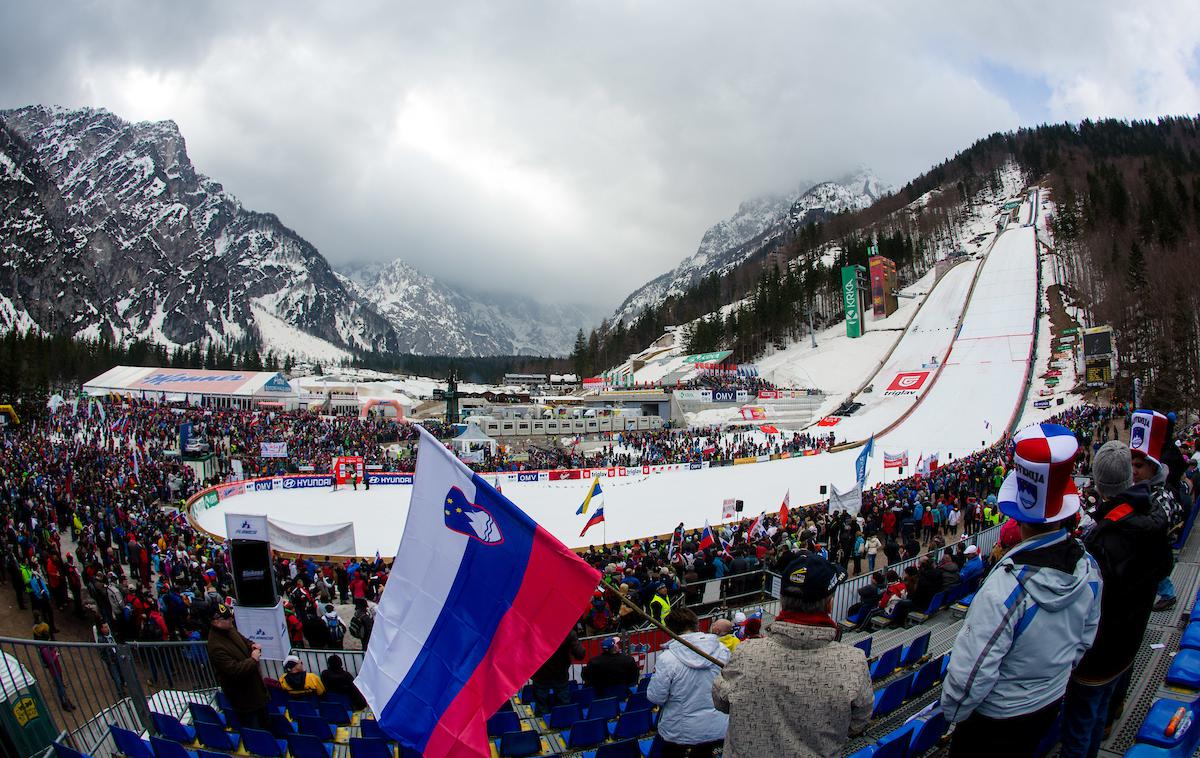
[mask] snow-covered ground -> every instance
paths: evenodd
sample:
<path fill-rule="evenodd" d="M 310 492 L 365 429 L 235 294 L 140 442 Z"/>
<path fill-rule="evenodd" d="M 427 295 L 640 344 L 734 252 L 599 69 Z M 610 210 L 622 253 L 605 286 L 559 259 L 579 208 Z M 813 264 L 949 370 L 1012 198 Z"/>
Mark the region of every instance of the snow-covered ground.
<path fill-rule="evenodd" d="M 882 451 L 908 448 L 912 463 L 923 452 L 939 451 L 943 462 L 994 442 L 1003 434 L 1020 401 L 1034 325 L 1037 258 L 1032 227 L 1013 227 L 1001 234 L 979 274 L 979 281 L 943 370 L 914 411 L 895 430 L 877 440 L 877 453 L 869 468 L 869 482 L 883 479 Z M 776 510 L 789 489 L 792 504 L 819 502 L 821 485 L 850 486 L 858 449 L 759 464 L 604 479 L 606 530 L 595 526 L 586 537 L 578 536 L 584 519 L 574 513 L 591 483 L 587 480 L 504 483 L 503 492 L 569 547 L 669 532 L 681 521 L 691 528 L 720 521 L 722 500 L 736 497 L 745 501 L 747 515 Z M 323 524 L 352 514 L 360 554 L 394 554 L 402 533 L 411 487 L 378 486 L 369 491 L 288 490 L 246 494 L 222 501 L 196 517 L 203 528 L 224 535 L 224 512 L 263 513 L 294 523 Z"/>

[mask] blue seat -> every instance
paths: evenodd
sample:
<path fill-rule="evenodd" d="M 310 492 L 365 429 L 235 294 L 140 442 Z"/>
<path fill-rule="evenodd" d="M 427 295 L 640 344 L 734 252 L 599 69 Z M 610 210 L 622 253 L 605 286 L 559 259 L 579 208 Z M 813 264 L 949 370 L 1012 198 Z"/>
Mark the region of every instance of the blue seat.
<path fill-rule="evenodd" d="M 914 729 L 908 751 L 910 756 L 920 756 L 933 747 L 946 732 L 948 728 L 948 724 L 941 710 L 937 710 L 927 718 L 913 723 L 917 724 Z"/>
<path fill-rule="evenodd" d="M 341 693 L 328 691 L 319 697 L 318 703 L 323 704 L 328 703 L 338 705 L 349 711 L 353 710 L 350 698 L 346 695 Z"/>
<path fill-rule="evenodd" d="M 226 754 L 211 751 L 201 748 L 197 748 L 194 752 L 197 758 L 227 758 Z M 194 751 L 188 750 L 188 754 Z"/>
<path fill-rule="evenodd" d="M 241 729 L 241 723 L 237 717 L 236 712 L 231 709 L 222 709 L 220 712 L 221 716 L 224 720 L 225 726 L 230 729 L 240 731 Z"/>
<path fill-rule="evenodd" d="M 510 732 L 503 734 L 499 741 L 498 751 L 499 755 L 505 758 L 519 758 L 537 755 L 541 752 L 541 741 L 540 736 L 536 731 L 527 730 Z"/>
<path fill-rule="evenodd" d="M 282 714 L 276 713 L 268 713 L 268 729 L 275 738 L 286 740 L 288 736 L 296 733 L 296 726 Z"/>
<path fill-rule="evenodd" d="M 156 758 L 197 758 L 197 752 L 183 747 L 180 743 L 171 740 L 151 736 L 150 743 L 155 754 Z"/>
<path fill-rule="evenodd" d="M 292 758 L 332 758 L 332 746 L 313 736 L 304 734 L 292 734 L 287 739 L 290 754 Z"/>
<path fill-rule="evenodd" d="M 951 656 L 951 652 L 946 652 L 948 653 L 944 654 L 941 660 L 941 678 L 944 679 L 950 663 Z"/>
<path fill-rule="evenodd" d="M 394 758 L 392 749 L 387 742 L 383 740 L 358 737 L 350 737 L 349 742 L 350 758 Z"/>
<path fill-rule="evenodd" d="M 228 709 L 232 709 L 232 705 L 228 698 L 223 691 L 217 690 L 215 694 L 215 699 L 217 707 L 224 711 Z"/>
<path fill-rule="evenodd" d="M 193 724 L 204 722 L 205 723 L 216 724 L 224 728 L 227 726 L 225 718 L 210 705 L 194 702 L 188 702 L 188 709 L 192 719 Z"/>
<path fill-rule="evenodd" d="M 581 706 L 577 703 L 559 705 L 554 707 L 546 720 L 547 727 L 554 730 L 560 730 L 567 729 L 583 718 L 583 714 Z"/>
<path fill-rule="evenodd" d="M 611 730 L 612 737 L 616 740 L 623 740 L 641 737 L 649 733 L 653 727 L 650 709 L 628 711 L 620 715 L 616 723 Z"/>
<path fill-rule="evenodd" d="M 910 694 L 913 697 L 921 695 L 929 691 L 941 678 L 942 658 L 937 658 L 926 662 L 915 674 Z"/>
<path fill-rule="evenodd" d="M 520 689 L 519 698 L 522 704 L 528 705 L 533 703 L 534 695 L 534 688 L 532 684 L 526 684 Z"/>
<path fill-rule="evenodd" d="M 1188 624 L 1180 640 L 1180 647 L 1187 649 L 1200 649 L 1200 623 L 1193 622 Z"/>
<path fill-rule="evenodd" d="M 639 681 L 637 687 L 637 691 L 646 691 L 647 688 L 652 677 L 652 674 L 649 674 L 642 677 Z"/>
<path fill-rule="evenodd" d="M 891 675 L 896 669 L 899 663 L 902 647 L 898 645 L 882 653 L 879 658 L 870 666 L 870 674 L 872 681 L 877 681 Z"/>
<path fill-rule="evenodd" d="M 53 745 L 57 758 L 93 758 L 90 754 L 83 753 L 69 746 L 56 741 Z"/>
<path fill-rule="evenodd" d="M 382 729 L 376 719 L 362 719 L 359 724 L 363 738 L 388 740 L 392 739 Z"/>
<path fill-rule="evenodd" d="M 287 703 L 287 714 L 294 720 L 302 716 L 306 716 L 315 717 L 319 716 L 318 703 L 314 700 L 289 699 Z"/>
<path fill-rule="evenodd" d="M 578 704 L 584 708 L 590 706 L 595 699 L 595 692 L 593 688 L 589 687 L 583 687 L 570 693 L 571 702 Z"/>
<path fill-rule="evenodd" d="M 269 758 L 285 758 L 287 750 L 287 744 L 286 739 L 277 738 L 269 731 L 257 729 L 244 729 L 241 733 L 245 749 L 252 754 Z"/>
<path fill-rule="evenodd" d="M 852 645 L 862 650 L 869 659 L 871 651 L 873 637 L 867 637 L 857 642 Z"/>
<path fill-rule="evenodd" d="M 587 714 L 587 719 L 608 719 L 616 717 L 620 711 L 619 704 L 616 698 L 605 698 L 596 700 L 588 707 Z"/>
<path fill-rule="evenodd" d="M 624 712 L 652 709 L 653 705 L 649 700 L 645 691 L 634 691 L 628 698 L 623 707 Z"/>
<path fill-rule="evenodd" d="M 1167 672 L 1165 679 L 1167 685 L 1189 690 L 1200 690 L 1200 650 L 1188 649 L 1182 649 L 1175 656 Z"/>
<path fill-rule="evenodd" d="M 642 752 L 637 740 L 633 739 L 627 739 L 601 745 L 594 754 L 584 753 L 585 758 L 590 755 L 594 755 L 594 758 L 642 758 Z"/>
<path fill-rule="evenodd" d="M 646 758 L 662 758 L 662 741 L 660 736 L 656 735 L 654 737 L 640 741 L 639 744 Z"/>
<path fill-rule="evenodd" d="M 514 706 L 511 698 L 505 700 L 498 709 L 498 711 L 514 711 Z"/>
<path fill-rule="evenodd" d="M 280 688 L 276 687 L 268 687 L 269 705 L 276 707 L 282 710 L 287 708 L 289 700 L 288 694 Z"/>
<path fill-rule="evenodd" d="M 875 752 L 872 754 L 873 758 L 906 758 L 908 753 L 915 722 L 909 722 L 877 740 Z"/>
<path fill-rule="evenodd" d="M 931 598 L 927 607 L 922 611 L 923 615 L 928 616 L 932 615 L 942 608 L 945 600 L 945 591 L 939 591 Z"/>
<path fill-rule="evenodd" d="M 520 730 L 521 726 L 520 720 L 517 714 L 511 710 L 501 710 L 488 719 L 487 724 L 487 733 L 489 737 L 498 737 L 505 733 Z"/>
<path fill-rule="evenodd" d="M 846 758 L 873 758 L 879 748 L 876 744 L 872 744 L 863 747 L 850 754 Z"/>
<path fill-rule="evenodd" d="M 605 742 L 609 735 L 607 727 L 606 719 L 597 718 L 579 721 L 568 730 L 566 741 L 568 748 L 576 749 L 592 747 Z"/>
<path fill-rule="evenodd" d="M 212 749 L 224 752 L 237 752 L 240 742 L 240 734 L 227 732 L 219 725 L 206 722 L 199 722 L 195 724 L 197 737 L 203 745 Z"/>
<path fill-rule="evenodd" d="M 882 689 L 875 692 L 872 718 L 878 718 L 894 711 L 901 706 L 908 696 L 913 682 L 913 674 L 908 674 L 890 683 Z"/>
<path fill-rule="evenodd" d="M 340 726 L 345 726 L 350 724 L 352 719 L 349 709 L 338 702 L 328 701 L 321 701 L 318 706 L 319 716 L 326 721 L 332 724 Z"/>
<path fill-rule="evenodd" d="M 914 640 L 905 647 L 901 656 L 899 664 L 900 667 L 910 667 L 916 665 L 926 655 L 931 634 L 929 631 Z"/>
<path fill-rule="evenodd" d="M 335 726 L 327 722 L 319 716 L 300 716 L 296 721 L 298 729 L 298 733 L 310 735 L 318 738 L 324 741 L 332 741 L 336 736 L 337 730 Z"/>
<path fill-rule="evenodd" d="M 151 712 L 153 727 L 158 733 L 167 739 L 189 745 L 195 743 L 196 739 L 195 731 L 192 727 L 184 725 L 174 716 L 157 712 Z"/>
<path fill-rule="evenodd" d="M 118 752 L 128 758 L 155 758 L 154 752 L 150 743 L 142 739 L 137 733 L 110 723 L 110 731 Z"/>
<path fill-rule="evenodd" d="M 1190 716 L 1194 723 L 1195 715 L 1194 704 L 1184 702 L 1169 698 L 1160 698 L 1153 703 L 1136 735 L 1136 742 L 1164 748 L 1173 749 L 1190 744 L 1194 746 L 1197 737 L 1200 733 L 1200 724 L 1192 723 L 1191 727 L 1183 731 L 1176 730 L 1171 736 L 1166 735 L 1168 727 L 1178 710 L 1183 707 L 1186 717 Z"/>

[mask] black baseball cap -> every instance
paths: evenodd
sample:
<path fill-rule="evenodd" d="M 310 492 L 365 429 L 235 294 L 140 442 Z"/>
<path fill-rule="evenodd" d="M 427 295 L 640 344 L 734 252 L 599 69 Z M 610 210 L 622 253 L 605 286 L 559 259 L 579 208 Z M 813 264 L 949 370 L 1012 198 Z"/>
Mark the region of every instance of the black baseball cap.
<path fill-rule="evenodd" d="M 831 595 L 846 573 L 837 565 L 813 553 L 809 553 L 798 558 L 790 563 L 783 573 L 781 590 L 782 594 L 798 598 L 807 602 L 822 600 Z"/>
<path fill-rule="evenodd" d="M 213 614 L 214 618 L 224 619 L 233 618 L 233 612 L 229 607 L 223 603 L 218 603 Z"/>

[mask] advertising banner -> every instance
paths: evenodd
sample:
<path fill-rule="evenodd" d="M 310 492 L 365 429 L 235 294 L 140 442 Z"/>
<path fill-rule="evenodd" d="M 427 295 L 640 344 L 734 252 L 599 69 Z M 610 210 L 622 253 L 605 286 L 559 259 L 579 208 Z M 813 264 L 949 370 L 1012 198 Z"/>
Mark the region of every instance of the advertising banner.
<path fill-rule="evenodd" d="M 737 392 L 734 390 L 716 390 L 712 392 L 713 402 L 716 403 L 732 403 L 737 401 Z"/>
<path fill-rule="evenodd" d="M 895 453 L 884 452 L 884 469 L 895 468 L 899 468 L 908 466 L 908 451 L 906 450 L 901 452 Z"/>
<path fill-rule="evenodd" d="M 286 458 L 288 454 L 286 442 L 262 442 L 260 445 L 260 457 L 267 458 Z"/>
<path fill-rule="evenodd" d="M 744 420 L 762 420 L 766 419 L 766 409 L 760 406 L 743 406 L 740 410 L 741 415 Z"/>
<path fill-rule="evenodd" d="M 841 269 L 842 281 L 843 302 L 846 320 L 846 333 L 849 338 L 858 338 L 863 334 L 862 321 L 862 298 L 858 283 L 860 266 L 846 266 Z"/>
<path fill-rule="evenodd" d="M 841 418 L 833 416 L 829 416 L 821 419 L 817 424 L 817 426 L 827 427 L 831 427 L 835 426 L 840 422 Z"/>
<path fill-rule="evenodd" d="M 283 661 L 292 649 L 288 636 L 282 601 L 275 606 L 263 608 L 234 605 L 233 610 L 238 631 L 249 640 L 259 645 L 262 650 L 261 657 L 268 660 Z"/>
<path fill-rule="evenodd" d="M 732 498 L 723 500 L 720 520 L 725 522 L 733 520 L 736 516 L 736 499 Z"/>
<path fill-rule="evenodd" d="M 336 456 L 333 461 L 334 474 L 337 484 L 341 485 L 349 482 L 352 476 L 356 475 L 359 481 L 363 481 L 365 476 L 365 471 L 364 462 L 362 456 Z"/>
<path fill-rule="evenodd" d="M 266 515 L 247 515 L 231 513 L 225 513 L 225 521 L 228 538 L 269 542 L 268 522 Z"/>
<path fill-rule="evenodd" d="M 901 372 L 896 375 L 883 394 L 887 396 L 914 395 L 918 393 L 930 375 L 931 371 L 916 371 L 914 372 Z"/>

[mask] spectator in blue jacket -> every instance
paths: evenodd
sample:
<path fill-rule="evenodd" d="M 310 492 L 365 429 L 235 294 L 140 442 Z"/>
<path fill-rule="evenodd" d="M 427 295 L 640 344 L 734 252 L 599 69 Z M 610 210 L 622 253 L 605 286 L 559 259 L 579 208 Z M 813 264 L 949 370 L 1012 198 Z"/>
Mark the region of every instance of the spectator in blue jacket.
<path fill-rule="evenodd" d="M 972 544 L 966 548 L 966 560 L 962 567 L 959 575 L 961 583 L 966 583 L 983 574 L 984 570 L 984 565 L 977 546 Z"/>

